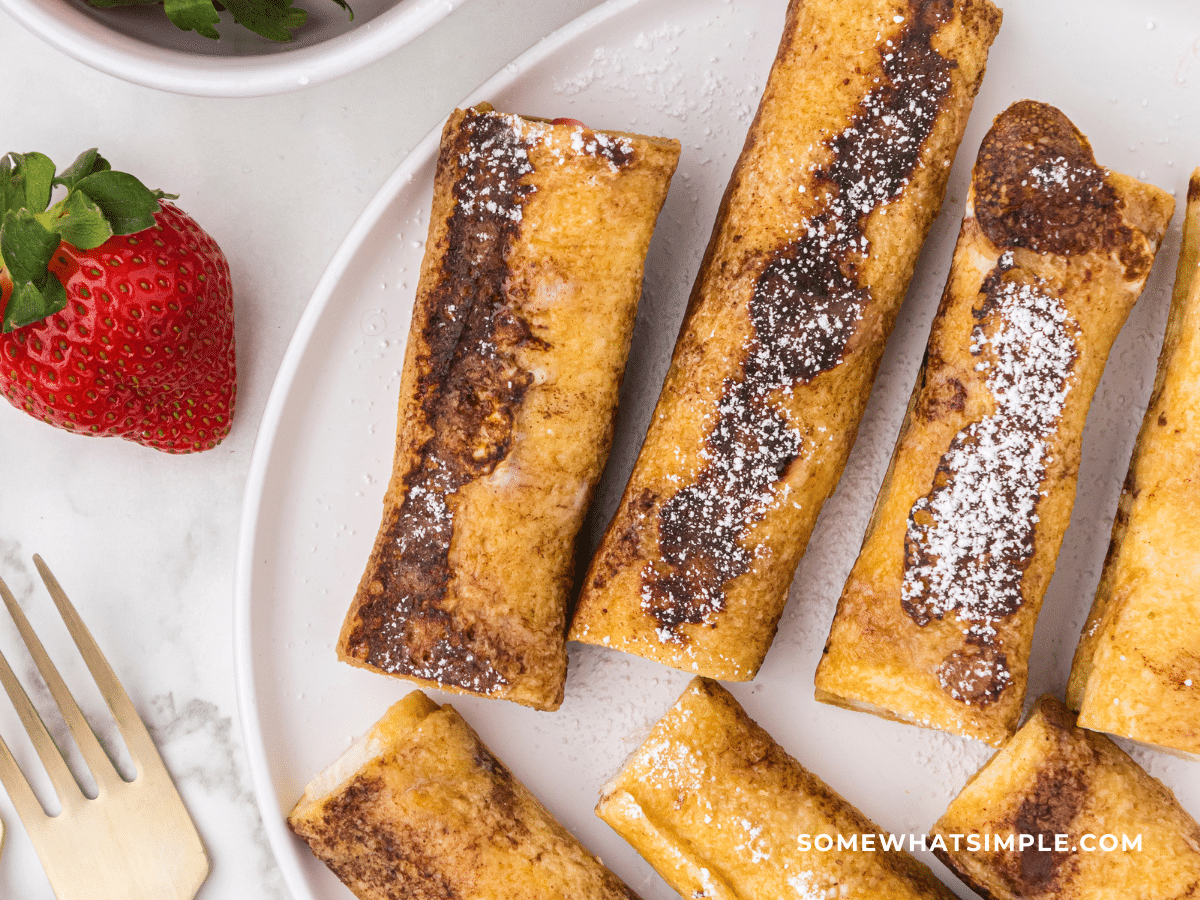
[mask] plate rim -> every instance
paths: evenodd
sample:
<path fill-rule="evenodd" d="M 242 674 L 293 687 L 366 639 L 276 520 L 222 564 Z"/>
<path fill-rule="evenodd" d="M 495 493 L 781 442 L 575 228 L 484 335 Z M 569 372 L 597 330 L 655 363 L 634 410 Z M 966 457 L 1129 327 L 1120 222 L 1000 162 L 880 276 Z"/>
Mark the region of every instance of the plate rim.
<path fill-rule="evenodd" d="M 254 554 L 258 542 L 257 523 L 262 513 L 265 483 L 283 413 L 302 360 L 310 344 L 318 324 L 349 265 L 384 214 L 406 187 L 416 184 L 411 175 L 436 157 L 445 116 L 411 151 L 383 183 L 351 227 L 322 274 L 292 334 L 277 371 L 256 434 L 243 494 L 234 566 L 233 641 L 234 675 L 240 728 L 251 779 L 251 785 L 271 850 L 289 893 L 298 900 L 316 900 L 305 878 L 280 851 L 291 843 L 292 836 L 280 813 L 279 797 L 272 782 L 260 724 L 251 631 Z M 533 67 L 579 36 L 648 0 L 608 0 L 549 34 L 510 61 L 458 103 L 459 108 L 473 105 L 503 90 Z"/>
<path fill-rule="evenodd" d="M 255 539 L 248 534 L 261 510 L 251 503 L 261 504 L 267 464 L 296 371 L 313 338 L 313 331 L 351 261 L 390 203 L 396 202 L 405 186 L 397 180 L 410 177 L 431 160 L 441 128 L 440 122 L 411 152 L 373 198 L 335 254 L 297 326 L 273 385 L 256 442 L 246 489 L 237 557 L 238 590 L 245 589 L 243 594 L 235 592 L 235 616 L 245 615 L 245 627 L 239 630 L 239 620 L 234 623 L 235 660 L 239 707 L 247 756 L 251 757 L 252 783 L 272 848 L 289 889 L 297 900 L 315 900 L 310 876 L 298 870 L 288 871 L 288 862 L 294 866 L 297 858 L 291 851 L 299 847 L 286 828 L 266 760 L 262 729 L 249 727 L 251 715 L 259 716 L 257 697 L 243 695 L 243 673 L 253 676 L 249 601 L 254 561 L 251 554 Z M 649 0 L 609 0 L 541 40 L 516 58 L 468 95 L 461 105 L 468 105 L 512 86 L 553 53 L 607 21 L 645 4 Z M 248 738 L 253 733 L 260 758 L 254 759 Z M 894 433 L 884 443 L 888 452 L 892 450 Z M 1128 171 L 1129 165 L 1114 165 L 1115 170 Z M 282 846 L 288 846 L 287 860 L 280 852 Z M 1011 89 L 1003 90 L 1005 97 L 1014 98 Z M 254 765 L 261 761 L 261 769 L 255 774 Z M 1047 102 L 1059 102 L 1053 97 L 1046 97 Z"/>

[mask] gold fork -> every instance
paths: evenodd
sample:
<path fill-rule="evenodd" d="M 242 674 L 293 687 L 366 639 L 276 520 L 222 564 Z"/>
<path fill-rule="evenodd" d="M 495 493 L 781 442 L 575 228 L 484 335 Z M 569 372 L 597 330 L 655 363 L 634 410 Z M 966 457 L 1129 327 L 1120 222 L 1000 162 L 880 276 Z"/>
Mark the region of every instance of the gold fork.
<path fill-rule="evenodd" d="M 0 779 L 30 837 L 59 900 L 96 900 L 100 898 L 127 898 L 131 900 L 192 900 L 209 872 L 209 860 L 198 833 L 142 720 L 63 590 L 39 556 L 34 555 L 34 562 L 117 725 L 136 768 L 136 778 L 127 782 L 117 772 L 7 586 L 0 579 L 0 594 L 98 787 L 97 797 L 89 800 L 79 786 L 37 712 L 4 657 L 0 653 L 0 679 L 34 745 L 63 808 L 57 816 L 48 816 L 1 738 L 0 743 Z"/>

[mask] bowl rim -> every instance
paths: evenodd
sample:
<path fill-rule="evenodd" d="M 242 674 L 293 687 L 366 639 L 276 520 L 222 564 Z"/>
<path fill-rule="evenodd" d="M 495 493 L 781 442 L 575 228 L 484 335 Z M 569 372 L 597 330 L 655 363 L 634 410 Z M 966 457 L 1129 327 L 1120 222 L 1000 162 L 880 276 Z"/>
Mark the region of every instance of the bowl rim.
<path fill-rule="evenodd" d="M 179 94 L 218 97 L 256 97 L 289 92 L 337 78 L 377 60 L 404 45 L 437 23 L 465 0 L 405 0 L 347 32 L 312 45 L 269 53 L 238 56 L 211 56 L 160 47 L 116 31 L 89 15 L 79 3 L 68 0 L 0 0 L 0 8 L 51 46 L 96 69 L 135 84 Z"/>

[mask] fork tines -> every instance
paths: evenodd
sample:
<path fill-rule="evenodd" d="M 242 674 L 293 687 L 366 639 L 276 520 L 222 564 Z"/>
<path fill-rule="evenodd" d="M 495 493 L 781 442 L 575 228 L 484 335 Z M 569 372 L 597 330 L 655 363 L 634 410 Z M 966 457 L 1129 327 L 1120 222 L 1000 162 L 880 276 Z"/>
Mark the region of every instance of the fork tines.
<path fill-rule="evenodd" d="M 135 766 L 136 778 L 126 782 L 115 768 L 7 586 L 0 579 L 0 595 L 63 718 L 99 792 L 93 800 L 84 795 L 38 713 L 4 656 L 0 653 L 0 678 L 30 738 L 63 809 L 58 816 L 48 817 L 4 741 L 0 737 L 0 779 L 32 841 L 59 900 L 92 900 L 117 896 L 131 900 L 192 900 L 207 876 L 210 863 L 198 833 L 142 720 L 81 619 L 41 557 L 34 555 L 35 564 L 76 645 L 111 712 Z"/>

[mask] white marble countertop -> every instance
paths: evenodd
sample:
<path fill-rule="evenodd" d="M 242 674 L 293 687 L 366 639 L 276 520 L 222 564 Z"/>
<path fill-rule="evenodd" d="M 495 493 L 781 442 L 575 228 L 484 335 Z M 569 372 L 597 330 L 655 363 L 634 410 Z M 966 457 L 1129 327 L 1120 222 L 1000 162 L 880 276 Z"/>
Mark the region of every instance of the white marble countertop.
<path fill-rule="evenodd" d="M 242 497 L 258 425 L 287 343 L 328 261 L 369 200 L 408 153 L 465 95 L 538 39 L 599 4 L 600 0 L 469 0 L 415 42 L 350 76 L 281 96 L 240 101 L 165 94 L 102 75 L 53 50 L 0 12 L 0 121 L 5 126 L 2 152 L 40 150 L 62 165 L 94 145 L 115 165 L 168 192 L 220 242 L 230 260 L 235 285 L 239 379 L 237 413 L 232 433 L 218 449 L 177 458 L 122 441 L 83 438 L 47 427 L 0 401 L 0 576 L 11 586 L 89 710 L 101 706 L 33 571 L 32 553 L 42 554 L 74 601 L 152 730 L 211 854 L 212 872 L 198 897 L 288 900 L 255 803 L 238 716 L 233 659 L 233 577 Z M 0 899 L 49 900 L 54 896 L 6 795 L 0 790 L 0 819 L 8 831 L 0 862 Z M 1148 361 L 1157 353 L 1167 276 L 1158 276 L 1153 308 L 1135 315 L 1135 347 Z M 1145 396 L 1129 398 L 1123 386 L 1109 386 L 1103 409 L 1138 408 L 1110 435 L 1114 454 L 1127 454 Z M 1107 519 L 1085 547 L 1090 562 L 1070 564 L 1073 569 L 1097 575 L 1120 477 L 1106 479 L 1100 504 Z M 1163 102 L 1191 101 L 1200 51 L 1189 35 L 1179 35 L 1178 91 Z M 0 731 L 30 772 L 37 767 L 6 699 L 0 699 Z M 1151 756 L 1151 771 L 1179 790 L 1193 783 L 1197 765 Z M 13 628 L 0 614 L 0 646 L 28 685 L 32 671 Z M 1200 157 L 1186 139 L 1157 150 L 1178 159 L 1178 185 Z M 1017 57 L 1027 35 L 1014 20 L 1008 52 Z M 865 512 L 876 483 L 842 488 L 860 492 Z M 1095 92 L 1115 105 L 1117 88 L 1101 82 Z M 1179 214 L 1166 248 L 1173 271 Z M 1184 801 L 1194 815 L 1198 796 L 1192 785 Z M 1159 0 L 1162 8 L 1182 8 L 1182 0 Z M 878 443 L 890 449 L 894 429 Z M 824 630 L 810 642 L 818 653 Z M 1101 144 L 1115 157 L 1113 140 Z M 1133 159 L 1155 158 L 1143 149 Z"/>
<path fill-rule="evenodd" d="M 0 152 L 40 150 L 63 166 L 85 148 L 97 145 L 116 167 L 135 173 L 151 185 L 180 195 L 178 203 L 220 242 L 230 260 L 236 293 L 236 335 L 239 373 L 238 406 L 232 434 L 217 449 L 192 456 L 171 456 L 124 441 L 82 438 L 47 426 L 0 402 L 0 445 L 9 470 L 0 481 L 0 571 L 46 639 L 80 695 L 89 687 L 86 672 L 70 670 L 77 657 L 36 579 L 30 556 L 41 553 L 74 601 L 153 732 L 210 852 L 213 870 L 199 898 L 283 898 L 287 896 L 263 833 L 246 766 L 237 714 L 232 653 L 232 581 L 241 497 L 258 424 L 284 349 L 323 269 L 364 206 L 413 146 L 477 85 L 543 36 L 597 4 L 598 0 L 525 0 L 517 17 L 503 0 L 470 0 L 426 34 L 383 60 L 338 80 L 282 96 L 240 100 L 182 97 L 136 86 L 94 71 L 46 45 L 0 11 L 0 115 L 5 137 Z M 48 900 L 54 896 L 9 801 L 0 790 L 0 818 L 8 831 L 0 863 L 0 898 Z M 37 766 L 5 698 L 0 700 L 0 730 L 29 771 Z M 0 646 L 27 684 L 30 669 L 11 624 L 0 618 Z"/>

